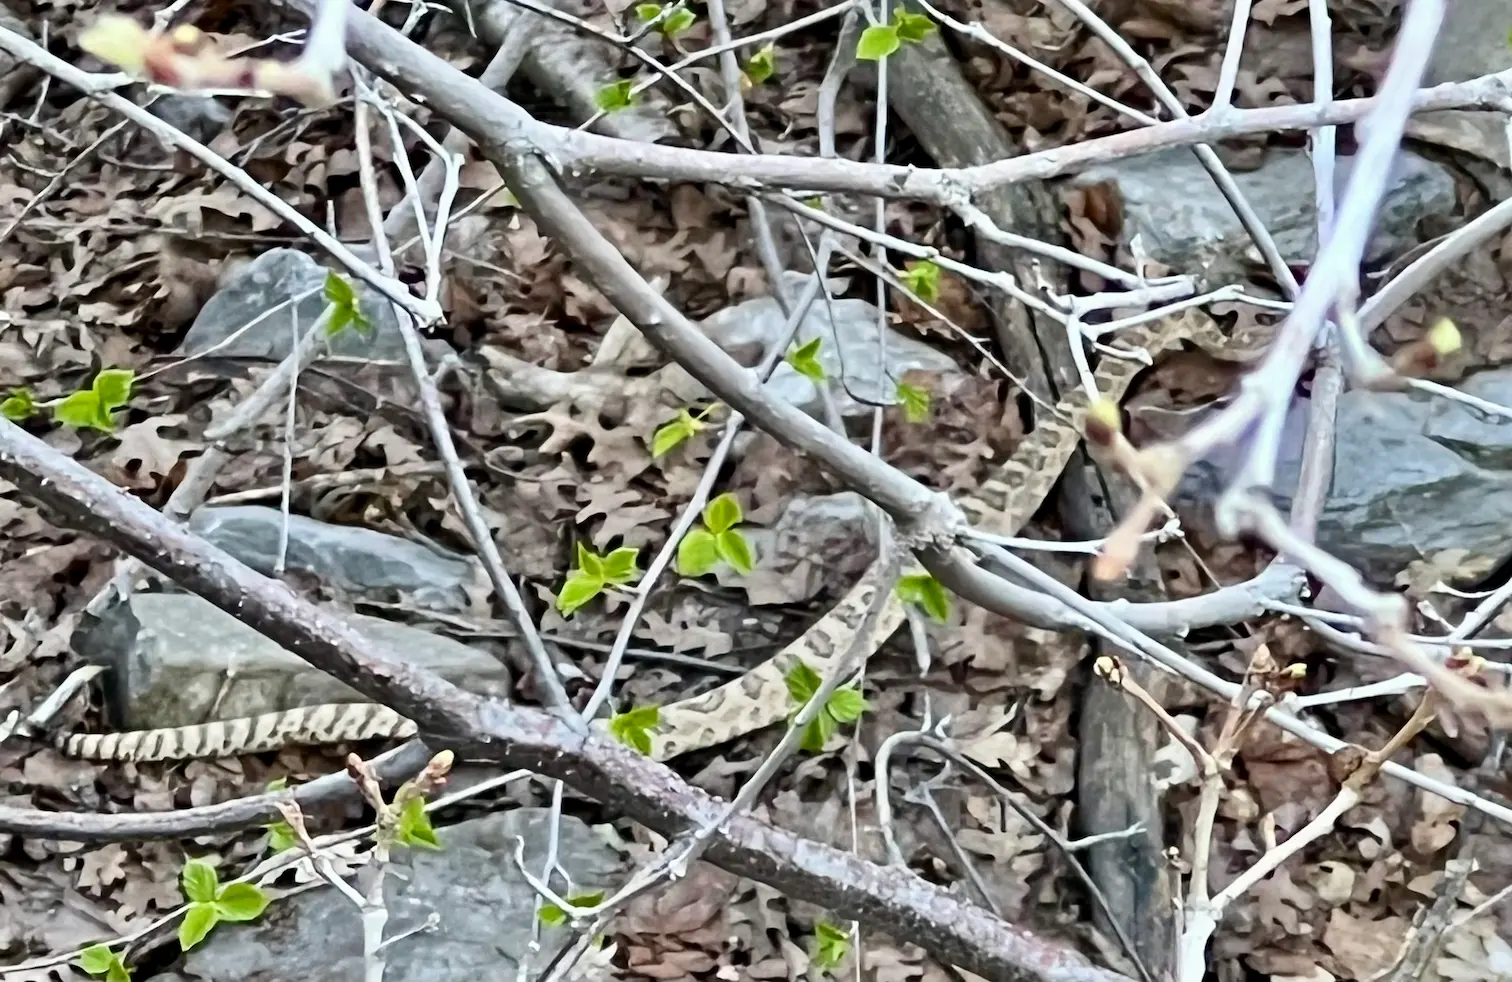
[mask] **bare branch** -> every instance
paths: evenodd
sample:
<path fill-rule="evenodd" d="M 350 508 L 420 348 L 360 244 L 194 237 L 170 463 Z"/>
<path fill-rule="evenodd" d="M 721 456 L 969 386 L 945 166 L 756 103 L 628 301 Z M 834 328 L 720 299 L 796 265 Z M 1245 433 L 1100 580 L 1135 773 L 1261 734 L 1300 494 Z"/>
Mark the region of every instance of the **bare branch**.
<path fill-rule="evenodd" d="M 555 777 L 667 836 L 698 827 L 713 827 L 709 856 L 721 866 L 923 946 L 939 959 L 989 978 L 1026 982 L 1122 982 L 1126 977 L 1088 965 L 1079 954 L 1052 945 L 902 870 L 889 870 L 743 815 L 725 816 L 725 803 L 684 783 L 669 769 L 604 738 L 574 732 L 567 721 L 545 711 L 477 698 L 424 671 L 408 666 L 335 616 L 297 597 L 285 585 L 259 575 L 11 423 L 0 421 L 0 474 L 75 527 L 101 535 L 318 667 L 416 720 L 429 737 L 469 758 L 489 759 Z"/>

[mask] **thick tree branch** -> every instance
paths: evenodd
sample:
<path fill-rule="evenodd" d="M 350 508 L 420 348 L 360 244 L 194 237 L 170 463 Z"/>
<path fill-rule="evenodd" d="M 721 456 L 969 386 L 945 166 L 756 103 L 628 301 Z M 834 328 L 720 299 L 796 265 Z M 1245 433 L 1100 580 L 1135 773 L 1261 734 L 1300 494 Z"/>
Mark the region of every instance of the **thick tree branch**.
<path fill-rule="evenodd" d="M 885 868 L 743 815 L 721 823 L 726 803 L 686 784 L 668 768 L 600 736 L 576 734 L 566 720 L 545 711 L 480 699 L 425 671 L 408 666 L 337 617 L 299 598 L 280 582 L 263 577 L 11 423 L 0 420 L 0 475 L 74 527 L 99 535 L 370 698 L 380 700 L 415 720 L 429 743 L 554 777 L 668 836 L 696 827 L 714 827 L 709 856 L 722 866 L 921 946 L 939 959 L 987 977 L 1012 982 L 1127 982 L 1124 976 L 1091 966 L 1079 955 L 1015 927 L 903 870 Z"/>
<path fill-rule="evenodd" d="M 533 119 L 518 106 L 360 10 L 352 10 L 348 26 L 348 54 L 392 82 L 418 95 L 492 155 L 536 151 L 565 173 L 586 176 L 609 174 L 658 180 L 714 183 L 746 189 L 789 188 L 917 200 L 944 206 L 997 186 L 1065 175 L 1094 165 L 1168 147 L 1217 142 L 1237 135 L 1352 123 L 1370 113 L 1376 101 L 1367 99 L 1227 111 L 1218 116 L 1198 116 L 978 166 L 934 170 L 833 159 L 767 154 L 737 154 L 632 142 L 554 126 Z M 1512 108 L 1512 70 L 1461 83 L 1450 83 L 1420 90 L 1413 99 L 1413 111 L 1477 107 Z M 317 0 L 282 0 L 288 6 L 309 17 Z M 0 49 L 8 49 L 0 33 Z"/>

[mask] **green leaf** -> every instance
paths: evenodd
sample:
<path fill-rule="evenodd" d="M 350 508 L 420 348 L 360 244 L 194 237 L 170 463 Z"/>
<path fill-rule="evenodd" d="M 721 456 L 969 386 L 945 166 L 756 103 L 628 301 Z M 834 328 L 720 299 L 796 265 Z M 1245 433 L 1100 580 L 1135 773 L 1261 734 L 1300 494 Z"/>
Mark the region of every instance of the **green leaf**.
<path fill-rule="evenodd" d="M 754 567 L 754 555 L 749 543 L 738 530 L 732 529 L 719 533 L 715 538 L 716 552 L 734 571 L 742 575 L 749 575 Z"/>
<path fill-rule="evenodd" d="M 660 724 L 660 707 L 656 705 L 636 707 L 624 713 L 613 714 L 607 727 L 612 738 L 644 755 L 649 755 L 652 750 L 651 734 Z"/>
<path fill-rule="evenodd" d="M 838 730 L 838 725 L 834 718 L 826 711 L 821 711 L 805 728 L 804 733 L 800 741 L 800 749 L 809 753 L 821 753 L 825 746 Z"/>
<path fill-rule="evenodd" d="M 9 396 L 0 405 L 0 415 L 14 422 L 20 422 L 32 416 L 36 411 L 34 399 L 29 389 L 25 388 L 13 389 Z"/>
<path fill-rule="evenodd" d="M 869 707 L 867 702 L 860 692 L 853 687 L 848 686 L 835 690 L 826 705 L 826 712 L 840 723 L 853 723 L 859 719 Z"/>
<path fill-rule="evenodd" d="M 658 26 L 658 30 L 665 36 L 669 38 L 674 38 L 685 32 L 692 27 L 696 20 L 696 15 L 690 10 L 685 7 L 676 10 L 669 14 Z"/>
<path fill-rule="evenodd" d="M 821 339 L 815 338 L 788 353 L 784 359 L 794 370 L 817 384 L 825 380 L 825 372 L 817 357 L 820 349 Z"/>
<path fill-rule="evenodd" d="M 196 903 L 206 903 L 213 902 L 217 896 L 219 885 L 218 875 L 213 866 L 201 859 L 193 859 L 186 862 L 181 873 L 181 885 L 184 896 L 188 901 Z"/>
<path fill-rule="evenodd" d="M 949 596 L 944 587 L 932 575 L 926 573 L 901 576 L 895 591 L 901 599 L 916 606 L 937 622 L 944 623 L 949 619 L 951 607 Z"/>
<path fill-rule="evenodd" d="M 623 79 L 600 88 L 595 94 L 594 99 L 597 108 L 607 113 L 630 107 L 634 103 L 633 80 Z"/>
<path fill-rule="evenodd" d="M 931 411 L 931 396 L 928 390 L 903 382 L 898 382 L 896 389 L 896 393 L 902 405 L 905 420 L 909 423 L 922 423 L 928 419 Z"/>
<path fill-rule="evenodd" d="M 717 534 L 732 528 L 743 520 L 743 513 L 738 499 L 731 493 L 727 492 L 711 500 L 701 512 L 704 524 L 710 532 Z"/>
<path fill-rule="evenodd" d="M 557 608 L 565 618 L 589 602 L 603 590 L 603 580 L 584 573 L 573 573 L 568 577 L 556 599 Z"/>
<path fill-rule="evenodd" d="M 685 577 L 693 578 L 709 574 L 719 563 L 719 555 L 715 536 L 704 528 L 691 530 L 679 544 L 677 560 L 678 572 Z"/>
<path fill-rule="evenodd" d="M 822 681 L 818 674 L 799 658 L 784 676 L 786 686 L 796 708 L 800 709 L 811 699 L 821 686 Z"/>
<path fill-rule="evenodd" d="M 897 29 L 890 25 L 873 25 L 865 29 L 857 42 L 856 57 L 860 60 L 878 61 L 897 51 L 900 45 Z"/>
<path fill-rule="evenodd" d="M 332 338 L 350 325 L 360 333 L 366 335 L 372 332 L 372 324 L 362 312 L 355 289 L 346 278 L 332 270 L 327 273 L 324 285 L 324 298 L 333 309 L 327 322 L 326 335 Z"/>
<path fill-rule="evenodd" d="M 566 912 L 560 907 L 550 902 L 542 905 L 538 913 L 538 919 L 543 926 L 556 927 L 565 924 L 567 920 Z"/>
<path fill-rule="evenodd" d="M 355 290 L 345 278 L 333 270 L 328 270 L 324 283 L 323 293 L 326 301 L 340 310 L 354 310 L 357 305 L 357 298 Z"/>
<path fill-rule="evenodd" d="M 927 15 L 900 9 L 895 10 L 892 24 L 900 41 L 904 43 L 914 43 L 921 42 L 937 29 L 935 25 Z"/>
<path fill-rule="evenodd" d="M 97 375 L 92 384 L 92 389 L 97 396 L 103 409 L 108 412 L 125 406 L 130 401 L 135 375 L 131 369 L 103 369 Z"/>
<path fill-rule="evenodd" d="M 813 957 L 815 965 L 825 972 L 830 971 L 839 966 L 849 952 L 850 944 L 850 933 L 844 929 L 821 920 L 815 927 L 815 945 Z"/>
<path fill-rule="evenodd" d="M 265 786 L 265 792 L 272 793 L 286 790 L 288 786 L 288 780 L 287 776 L 282 776 L 268 782 Z"/>
<path fill-rule="evenodd" d="M 656 430 L 652 440 L 652 458 L 659 458 L 705 428 L 706 424 L 691 415 L 687 409 L 682 409 L 676 417 Z"/>
<path fill-rule="evenodd" d="M 114 419 L 103 411 L 98 395 L 91 389 L 82 389 L 69 395 L 53 408 L 54 417 L 59 422 L 77 429 L 93 428 L 107 433 L 115 432 Z"/>
<path fill-rule="evenodd" d="M 297 839 L 291 827 L 286 822 L 278 822 L 263 826 L 268 833 L 268 843 L 270 851 L 275 854 L 287 851 L 297 846 Z"/>
<path fill-rule="evenodd" d="M 637 18 L 643 22 L 649 22 L 656 19 L 662 12 L 662 5 L 655 3 L 642 3 L 635 6 L 634 11 Z"/>
<path fill-rule="evenodd" d="M 80 957 L 74 964 L 87 974 L 94 976 L 103 976 L 106 982 L 130 982 L 130 973 L 117 953 L 112 952 L 106 944 L 96 944 L 80 952 Z"/>
<path fill-rule="evenodd" d="M 576 543 L 577 572 L 583 573 L 598 579 L 604 579 L 605 570 L 602 558 L 590 550 L 581 540 Z"/>
<path fill-rule="evenodd" d="M 271 899 L 260 887 L 251 883 L 228 883 L 220 892 L 215 902 L 215 909 L 220 919 L 230 922 L 250 921 L 261 915 L 268 905 Z"/>
<path fill-rule="evenodd" d="M 191 904 L 179 926 L 178 936 L 181 949 L 186 952 L 201 942 L 219 920 L 219 914 L 212 902 Z"/>
<path fill-rule="evenodd" d="M 940 269 L 933 261 L 924 260 L 910 263 L 899 276 L 900 281 L 924 303 L 934 304 L 939 298 Z"/>
<path fill-rule="evenodd" d="M 579 909 L 589 909 L 594 908 L 601 904 L 605 897 L 605 892 L 601 890 L 593 892 L 576 894 L 565 898 L 572 907 Z"/>
<path fill-rule="evenodd" d="M 423 798 L 417 796 L 407 800 L 401 813 L 397 828 L 397 840 L 406 846 L 440 850 L 442 845 L 436 834 Z"/>
<path fill-rule="evenodd" d="M 113 963 L 118 960 L 118 956 L 106 944 L 97 944 L 82 950 L 76 963 L 86 974 L 98 976 L 105 974 Z"/>
<path fill-rule="evenodd" d="M 775 73 L 775 51 L 774 46 L 771 42 L 754 52 L 743 68 L 746 77 L 752 85 L 759 85 L 772 78 Z"/>
<path fill-rule="evenodd" d="M 608 583 L 621 584 L 626 582 L 638 572 L 636 562 L 638 555 L 638 547 L 619 547 L 602 559 L 602 577 Z"/>
<path fill-rule="evenodd" d="M 353 325 L 356 320 L 352 309 L 335 308 L 326 323 L 325 334 L 328 338 L 336 336 L 349 326 Z"/>

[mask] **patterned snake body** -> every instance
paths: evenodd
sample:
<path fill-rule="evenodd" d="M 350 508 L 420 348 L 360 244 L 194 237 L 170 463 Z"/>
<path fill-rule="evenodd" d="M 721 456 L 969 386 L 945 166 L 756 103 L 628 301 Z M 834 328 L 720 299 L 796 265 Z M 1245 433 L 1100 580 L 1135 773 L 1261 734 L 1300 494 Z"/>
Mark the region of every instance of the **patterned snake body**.
<path fill-rule="evenodd" d="M 784 676 L 798 658 L 824 678 L 850 647 L 873 605 L 886 570 L 878 560 L 828 613 L 769 661 L 711 691 L 662 707 L 651 756 L 659 761 L 727 742 L 785 719 L 791 709 Z M 251 717 L 168 728 L 105 734 L 67 734 L 58 743 L 68 756 L 92 760 L 147 761 L 220 757 L 277 750 L 288 746 L 342 743 L 379 738 L 408 738 L 417 732 L 413 722 L 382 705 L 361 703 L 308 706 Z M 958 502 L 974 524 L 984 531 L 1011 536 L 1033 517 L 1078 447 L 1090 402 L 1086 392 L 1079 388 L 1058 405 L 1056 414 L 1037 425 L 1002 466 L 970 497 Z M 1219 358 L 1245 362 L 1263 351 L 1273 332 L 1263 328 L 1251 338 L 1230 338 L 1200 309 L 1193 309 L 1120 332 L 1117 339 L 1130 351 L 1144 350 L 1151 359 L 1188 341 Z M 1119 402 L 1147 361 L 1104 356 L 1093 375 L 1101 396 Z M 865 656 L 875 652 L 906 619 L 902 602 L 889 589 L 863 648 Z M 592 725 L 602 733 L 608 724 L 601 718 Z"/>

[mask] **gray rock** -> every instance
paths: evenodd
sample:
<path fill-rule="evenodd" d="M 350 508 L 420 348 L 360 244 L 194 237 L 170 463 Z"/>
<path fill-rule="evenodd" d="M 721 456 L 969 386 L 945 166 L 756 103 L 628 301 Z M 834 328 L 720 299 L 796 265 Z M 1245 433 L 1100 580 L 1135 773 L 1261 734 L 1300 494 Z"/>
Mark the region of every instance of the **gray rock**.
<path fill-rule="evenodd" d="M 1465 81 L 1484 75 L 1512 69 L 1512 49 L 1506 44 L 1512 17 L 1505 0 L 1456 0 L 1446 5 L 1444 17 L 1423 82 L 1427 85 Z M 1455 163 L 1465 166 L 1495 201 L 1508 196 L 1507 170 L 1512 161 L 1508 154 L 1503 114 L 1493 110 L 1458 109 L 1414 115 L 1408 127 L 1408 135 L 1438 147 L 1456 149 Z M 1496 167 L 1484 170 L 1476 166 L 1481 157 L 1492 162 Z"/>
<path fill-rule="evenodd" d="M 90 661 L 111 667 L 113 718 L 123 728 L 168 727 L 263 713 L 327 702 L 363 702 L 366 698 L 199 597 L 186 594 L 136 594 L 75 633 L 73 646 Z M 507 697 L 511 689 L 509 669 L 488 652 L 403 624 L 352 614 L 348 622 L 397 658 L 433 671 L 462 687 L 484 696 Z"/>
<path fill-rule="evenodd" d="M 1117 185 L 1123 202 L 1125 243 L 1138 234 L 1148 254 L 1178 272 L 1194 274 L 1214 285 L 1246 279 L 1260 258 L 1229 205 L 1189 149 L 1179 148 L 1145 155 L 1090 169 L 1071 180 L 1078 187 L 1111 182 Z M 1316 220 L 1311 163 L 1303 152 L 1271 151 L 1259 170 L 1235 174 L 1236 181 L 1273 235 L 1283 256 L 1291 263 L 1310 262 L 1316 251 Z M 1442 166 L 1405 151 L 1397 156 L 1391 183 L 1365 254 L 1371 264 L 1399 254 L 1422 240 L 1416 228 L 1420 219 L 1450 215 L 1457 203 L 1453 178 Z M 1352 169 L 1352 157 L 1339 157 L 1335 176 L 1337 189 L 1342 193 Z"/>
<path fill-rule="evenodd" d="M 326 306 L 322 289 L 328 270 L 304 253 L 286 247 L 266 251 L 234 275 L 201 309 L 178 351 L 178 355 L 198 355 L 213 349 L 218 357 L 281 360 L 292 350 L 294 329 L 303 334 L 319 317 Z M 330 353 L 341 357 L 404 363 L 405 353 L 396 318 L 389 304 L 363 283 L 350 279 L 358 294 L 360 308 L 372 322 L 373 330 L 365 335 L 348 326 L 328 341 Z M 310 290 L 315 291 L 296 304 L 286 302 Z M 255 320 L 253 327 L 236 334 Z"/>
<path fill-rule="evenodd" d="M 160 96 L 146 106 L 149 112 L 201 143 L 208 143 L 219 134 L 232 117 L 231 111 L 215 97 L 174 93 Z"/>
<path fill-rule="evenodd" d="M 1503 421 L 1485 418 L 1462 404 L 1416 392 L 1386 393 L 1352 390 L 1340 396 L 1334 477 L 1319 524 L 1318 543 L 1378 583 L 1387 584 L 1410 563 L 1453 548 L 1467 550 L 1466 563 L 1497 566 L 1512 557 L 1512 429 Z M 1243 448 L 1219 454 L 1195 467 L 1177 493 L 1178 505 L 1210 504 L 1216 493 L 1235 474 Z M 1299 402 L 1289 416 L 1277 476 L 1275 501 L 1287 509 L 1298 480 L 1306 406 Z M 1472 377 L 1461 387 L 1467 392 L 1504 405 L 1512 404 L 1512 370 L 1497 370 Z"/>
<path fill-rule="evenodd" d="M 362 527 L 330 524 L 302 516 L 290 515 L 286 567 L 304 571 L 341 590 L 377 600 L 393 599 L 395 593 L 422 608 L 454 611 L 466 605 L 466 587 L 482 582 L 482 570 L 468 557 Z M 188 524 L 193 531 L 264 575 L 273 575 L 283 518 L 279 510 L 261 506 L 204 507 L 195 510 Z"/>
<path fill-rule="evenodd" d="M 1512 68 L 1512 50 L 1508 46 L 1508 31 L 1512 24 L 1512 14 L 1504 0 L 1454 0 L 1446 6 L 1444 18 L 1434 46 L 1434 53 L 1424 79 L 1424 85 L 1466 80 Z"/>
<path fill-rule="evenodd" d="M 839 412 L 845 417 L 870 415 L 874 404 L 895 402 L 896 382 L 905 372 L 916 369 L 942 373 L 944 379 L 935 389 L 936 398 L 947 394 L 964 375 L 953 359 L 916 340 L 886 328 L 886 371 L 881 371 L 877 337 L 878 309 L 869 301 L 852 299 L 825 300 L 822 296 L 815 301 L 798 330 L 792 345 L 799 346 L 818 336 L 821 340 L 819 357 Z M 755 365 L 762 351 L 782 341 L 786 317 L 773 297 L 759 297 L 720 310 L 703 321 L 701 327 L 708 336 L 728 352 L 742 353 L 741 363 Z M 823 410 L 816 385 L 783 362 L 774 371 L 768 384 L 768 390 L 815 416 Z M 795 298 L 812 276 L 788 272 L 785 287 L 789 296 Z"/>
<path fill-rule="evenodd" d="M 545 809 L 517 809 L 438 830 L 442 850 L 397 850 L 384 880 L 388 939 L 407 935 L 386 949 L 386 978 L 406 982 L 475 982 L 516 979 L 517 966 L 527 957 L 537 973 L 573 934 L 569 927 L 543 928 L 540 952 L 528 952 L 535 897 L 514 862 L 517 837 L 523 839 L 526 868 L 538 871 L 545 859 L 549 812 Z M 354 904 L 331 888 L 279 898 L 257 923 L 220 925 L 184 959 L 182 970 L 189 978 L 225 982 L 360 982 L 364 979 L 360 914 Z M 563 815 L 559 856 L 576 892 L 614 891 L 623 866 L 617 854 L 582 821 Z M 434 929 L 422 930 L 429 918 L 435 921 Z"/>

